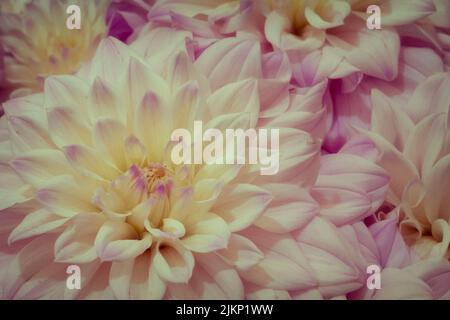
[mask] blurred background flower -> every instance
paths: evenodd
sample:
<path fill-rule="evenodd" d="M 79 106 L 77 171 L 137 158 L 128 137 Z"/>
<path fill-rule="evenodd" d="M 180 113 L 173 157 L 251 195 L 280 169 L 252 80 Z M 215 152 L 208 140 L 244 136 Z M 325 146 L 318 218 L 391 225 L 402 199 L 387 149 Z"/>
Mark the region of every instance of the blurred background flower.
<path fill-rule="evenodd" d="M 401 229 L 405 238 L 422 257 L 449 258 L 450 230 L 449 225 L 450 221 L 449 208 L 450 204 L 446 195 L 450 180 L 450 146 L 449 115 L 450 93 L 450 75 L 446 73 L 439 73 L 425 79 L 415 90 L 406 105 L 400 105 L 394 100 L 389 98 L 379 91 L 372 91 L 372 102 L 373 110 L 371 122 L 371 131 L 366 133 L 374 142 L 381 152 L 377 162 L 387 170 L 391 178 L 390 189 L 386 201 L 394 206 L 399 206 L 401 217 Z"/>
<path fill-rule="evenodd" d="M 2 1 L 0 15 L 0 35 L 4 64 L 4 80 L 0 85 L 0 90 L 5 98 L 22 96 L 41 91 L 46 77 L 55 74 L 70 74 L 78 71 L 85 62 L 89 61 L 96 47 L 106 31 L 105 16 L 109 0 L 84 1 L 44 0 L 30 0 L 28 1 Z M 67 14 L 66 10 L 69 4 L 77 4 L 81 10 L 81 29 L 69 30 L 66 25 Z"/>

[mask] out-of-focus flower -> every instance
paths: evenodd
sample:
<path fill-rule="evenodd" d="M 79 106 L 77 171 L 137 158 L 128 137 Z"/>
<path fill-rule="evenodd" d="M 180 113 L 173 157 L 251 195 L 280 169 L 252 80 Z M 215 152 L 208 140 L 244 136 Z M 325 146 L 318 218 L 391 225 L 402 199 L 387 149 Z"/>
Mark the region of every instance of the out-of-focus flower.
<path fill-rule="evenodd" d="M 332 118 L 332 124 L 330 129 L 327 133 L 323 148 L 329 152 L 336 152 L 355 136 L 355 132 L 351 127 L 356 127 L 366 129 L 370 129 L 372 110 L 371 94 L 373 90 L 377 90 L 395 101 L 397 105 L 407 105 L 410 98 L 417 86 L 427 78 L 435 74 L 445 72 L 445 66 L 444 62 L 439 54 L 431 48 L 411 47 L 401 47 L 398 65 L 398 75 L 393 81 L 385 81 L 359 73 L 337 80 L 333 81 L 330 87 L 330 104 L 329 111 Z"/>
<path fill-rule="evenodd" d="M 144 25 L 147 20 L 147 15 L 155 1 L 156 0 L 113 0 L 108 9 L 107 15 L 108 35 L 113 36 L 125 42 L 132 34 L 136 32 Z"/>
<path fill-rule="evenodd" d="M 316 201 L 309 192 L 319 174 L 320 140 L 324 133 L 323 108 L 321 101 L 324 83 L 308 91 L 289 92 L 289 66 L 283 53 L 260 54 L 258 41 L 237 39 L 220 41 L 208 48 L 196 62 L 192 62 L 186 33 L 171 32 L 165 42 L 159 42 L 159 50 L 145 48 L 137 41 L 132 49 L 110 37 L 101 43 L 91 64 L 75 76 L 51 76 L 45 81 L 44 93 L 11 100 L 4 104 L 6 115 L 1 120 L 1 246 L 1 290 L 3 298 L 185 298 L 306 298 L 318 295 L 327 298 L 342 296 L 364 285 L 364 265 L 354 256 L 339 229 L 321 213 L 320 201 Z M 226 128 L 280 128 L 280 169 L 275 176 L 260 176 L 258 165 L 174 165 L 169 154 L 171 130 L 181 127 L 190 129 L 195 119 L 204 121 L 205 127 Z M 66 289 L 66 267 L 70 264 L 80 264 L 83 278 L 81 291 Z M 228 54 L 234 47 L 246 58 L 240 68 L 229 69 Z M 150 30 L 149 37 L 157 40 L 167 29 Z M 372 165 L 364 164 L 360 171 L 379 172 Z M 378 198 L 379 192 L 368 188 L 368 197 Z M 355 183 L 366 180 L 354 175 Z"/>
<path fill-rule="evenodd" d="M 419 46 L 431 48 L 443 56 L 447 72 L 450 67 L 450 18 L 449 20 L 450 12 L 450 2 L 446 0 L 434 0 L 434 4 L 437 10 L 431 15 L 419 20 L 414 23 L 397 28 L 404 44 L 410 46 Z"/>
<path fill-rule="evenodd" d="M 2 8 L 0 20 L 0 36 L 3 53 L 2 57 L 5 65 L 4 72 L 4 81 L 1 85 L 3 91 L 8 91 L 12 97 L 22 96 L 42 90 L 45 78 L 50 75 L 57 74 L 70 74 L 79 70 L 83 64 L 89 60 L 100 40 L 104 35 L 106 30 L 105 19 L 107 0 L 89 1 L 36 0 L 19 2 L 2 2 Z M 66 10 L 69 4 L 77 4 L 81 11 L 81 29 L 71 30 L 67 28 L 66 21 L 67 17 Z"/>
<path fill-rule="evenodd" d="M 371 138 L 381 152 L 377 162 L 390 173 L 390 187 L 387 199 L 388 203 L 399 208 L 402 220 L 401 225 L 402 233 L 408 243 L 412 245 L 421 257 L 449 258 L 450 230 L 449 226 L 450 218 L 447 191 L 450 186 L 450 136 L 449 125 L 450 77 L 449 73 L 439 73 L 426 78 L 411 95 L 407 104 L 400 104 L 395 100 L 376 90 L 372 91 L 372 103 L 373 111 L 371 119 L 371 130 L 364 133 Z"/>
<path fill-rule="evenodd" d="M 0 13 L 10 13 L 19 14 L 23 12 L 26 6 L 26 4 L 31 2 L 31 0 L 5 0 L 0 3 Z"/>
<path fill-rule="evenodd" d="M 413 1 L 395 0 L 373 1 L 369 4 L 380 5 L 382 16 L 381 21 L 383 28 L 374 32 L 366 27 L 366 9 L 368 5 L 366 1 L 336 1 L 326 0 L 304 1 L 258 1 L 195 1 L 164 0 L 156 2 L 148 12 L 147 17 L 148 23 L 192 32 L 199 52 L 218 39 L 244 33 L 252 33 L 258 37 L 266 50 L 281 50 L 287 53 L 292 64 L 296 66 L 294 70 L 293 79 L 301 86 L 312 85 L 327 78 L 340 78 L 358 71 L 385 80 L 393 80 L 397 74 L 397 63 L 400 44 L 397 26 L 407 25 L 420 20 L 436 12 L 436 8 L 432 0 L 417 0 Z M 321 69 L 315 83 L 310 83 L 304 74 L 316 73 L 313 66 L 320 61 Z M 142 23 L 142 19 L 135 19 L 138 25 Z"/>
<path fill-rule="evenodd" d="M 364 285 L 358 290 L 348 294 L 346 298 L 355 299 L 449 299 L 450 289 L 450 262 L 443 260 L 436 260 L 420 261 L 414 251 L 404 241 L 398 229 L 398 216 L 392 211 L 389 218 L 372 224 L 368 229 L 362 222 L 351 225 L 347 225 L 341 228 L 341 232 L 357 253 L 366 266 L 377 266 L 380 271 L 380 287 L 376 289 L 371 289 Z"/>

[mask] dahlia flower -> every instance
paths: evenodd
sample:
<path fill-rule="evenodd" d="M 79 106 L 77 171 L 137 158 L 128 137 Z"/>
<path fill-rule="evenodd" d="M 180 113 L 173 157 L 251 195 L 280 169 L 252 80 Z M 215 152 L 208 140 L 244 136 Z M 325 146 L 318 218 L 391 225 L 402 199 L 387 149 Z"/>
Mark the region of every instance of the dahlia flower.
<path fill-rule="evenodd" d="M 431 0 L 404 1 L 400 0 L 389 0 L 371 1 L 371 4 L 380 6 L 382 29 L 375 32 L 367 28 L 366 21 L 368 16 L 366 9 L 368 5 L 366 1 L 342 1 L 320 0 L 309 1 L 297 0 L 287 1 L 257 0 L 231 1 L 198 1 L 162 0 L 156 2 L 150 9 L 146 9 L 148 23 L 192 32 L 196 40 L 196 50 L 200 52 L 219 39 L 239 35 L 243 33 L 251 33 L 257 36 L 266 50 L 281 50 L 287 53 L 294 68 L 293 81 L 302 86 L 309 86 L 328 78 L 340 78 L 358 72 L 385 80 L 393 80 L 397 74 L 397 63 L 400 45 L 398 28 L 431 16 L 438 26 L 442 25 L 442 12 L 437 13 L 437 9 L 441 10 L 445 5 L 436 0 L 437 5 Z M 136 19 L 129 13 L 127 26 L 137 32 L 142 28 L 142 18 Z M 127 6 L 131 1 L 122 1 L 123 5 L 121 12 L 126 11 Z M 318 77 L 310 79 L 311 73 L 316 73 Z M 111 27 L 110 34 L 117 32 Z M 129 5 L 129 11 L 133 12 L 133 7 Z M 444 34 L 439 37 L 446 39 Z"/>
<path fill-rule="evenodd" d="M 448 300 L 450 296 L 450 263 L 446 261 L 421 261 L 410 247 L 406 245 L 397 227 L 397 218 L 393 217 L 374 223 L 368 228 L 361 222 L 343 227 L 341 231 L 352 245 L 353 249 L 367 265 L 374 265 L 381 268 L 380 278 L 382 283 L 378 290 L 370 290 L 366 285 L 346 296 L 350 299 L 379 299 L 383 300 L 402 299 L 443 299 Z"/>
<path fill-rule="evenodd" d="M 355 136 L 355 132 L 351 127 L 356 127 L 366 129 L 370 129 L 372 110 L 373 109 L 371 99 L 372 91 L 377 90 L 395 101 L 397 105 L 407 105 L 410 98 L 419 84 L 425 80 L 426 78 L 445 71 L 446 67 L 442 57 L 437 52 L 430 48 L 422 47 L 408 47 L 406 46 L 401 48 L 398 62 L 398 73 L 395 79 L 391 81 L 386 81 L 372 77 L 364 76 L 359 73 L 338 80 L 334 80 L 330 86 L 331 103 L 329 105 L 329 113 L 332 118 L 332 124 L 324 142 L 323 148 L 329 152 L 336 152 Z"/>
<path fill-rule="evenodd" d="M 310 91 L 290 92 L 287 58 L 282 53 L 258 54 L 259 42 L 250 39 L 238 46 L 246 60 L 242 69 L 227 70 L 228 58 L 219 54 L 237 46 L 226 39 L 212 46 L 194 63 L 189 51 L 189 41 L 174 41 L 183 34 L 170 33 L 172 38 L 161 44 L 160 51 L 151 48 L 142 54 L 139 44 L 133 49 L 112 38 L 102 41 L 90 65 L 76 75 L 51 76 L 46 79 L 43 93 L 11 100 L 4 104 L 6 115 L 1 120 L 1 249 L 0 287 L 3 298 L 117 298 L 121 299 L 198 298 L 281 298 L 341 297 L 365 285 L 365 265 L 349 252 L 349 246 L 337 227 L 321 212 L 319 188 L 312 196 L 310 190 L 319 174 L 320 140 L 324 130 L 308 131 L 320 117 L 322 85 Z M 266 177 L 259 174 L 259 165 L 174 165 L 168 153 L 171 145 L 170 134 L 174 128 L 191 128 L 193 120 L 202 120 L 206 127 L 280 128 L 280 166 L 278 174 Z M 363 186 L 357 195 L 370 203 L 361 211 L 364 216 L 383 196 L 387 181 L 381 168 L 354 156 L 353 161 L 361 161 L 361 175 L 347 175 Z M 71 264 L 80 265 L 82 273 L 82 291 L 68 290 L 66 286 L 66 267 Z M 373 172 L 380 189 L 367 186 L 364 172 Z M 165 33 L 166 29 L 155 29 L 148 34 L 153 40 Z M 324 178 L 321 186 L 333 186 L 333 177 Z M 163 55 L 166 59 L 163 66 L 153 58 Z M 344 225 L 348 218 L 337 220 Z"/>
<path fill-rule="evenodd" d="M 402 220 L 401 229 L 405 238 L 412 245 L 421 257 L 449 258 L 450 231 L 449 227 L 450 219 L 448 208 L 449 204 L 447 194 L 450 179 L 449 175 L 450 135 L 448 119 L 450 104 L 450 76 L 447 72 L 436 74 L 427 78 L 416 89 L 411 96 L 407 104 L 401 105 L 394 99 L 388 97 L 381 92 L 374 90 L 372 94 L 372 103 L 373 111 L 371 119 L 371 130 L 364 133 L 372 139 L 381 152 L 377 162 L 388 171 L 391 179 L 389 191 L 386 201 L 391 205 L 399 208 Z"/>
<path fill-rule="evenodd" d="M 68 2 L 63 0 L 31 0 L 27 1 L 2 1 L 0 16 L 0 35 L 4 64 L 4 80 L 0 85 L 0 89 L 12 97 L 24 96 L 42 90 L 45 78 L 50 75 L 57 74 L 70 74 L 79 70 L 83 64 L 91 58 L 94 51 L 106 29 L 105 20 L 105 12 L 108 1 L 104 0 L 94 1 L 72 1 Z M 71 30 L 67 28 L 66 21 L 67 17 L 66 10 L 69 4 L 76 4 L 80 7 L 82 23 L 80 29 Z"/>

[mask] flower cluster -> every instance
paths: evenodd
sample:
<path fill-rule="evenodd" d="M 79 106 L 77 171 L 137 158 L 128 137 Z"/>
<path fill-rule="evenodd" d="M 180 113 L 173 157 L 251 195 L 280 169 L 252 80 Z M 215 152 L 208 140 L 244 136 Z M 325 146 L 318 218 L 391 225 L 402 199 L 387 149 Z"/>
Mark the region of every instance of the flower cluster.
<path fill-rule="evenodd" d="M 370 3 L 379 9 L 380 27 L 369 28 L 368 0 L 75 0 L 5 0 L 0 3 L 0 99 L 2 103 L 0 123 L 0 299 L 450 299 L 450 33 L 450 0 L 375 0 Z M 262 164 L 237 161 L 210 163 L 180 163 L 173 161 L 173 131 L 180 128 L 195 134 L 194 122 L 214 130 L 279 130 L 279 165 L 275 175 L 261 175 Z M 82 272 L 80 290 L 67 287 L 67 267 L 77 264 Z M 67 28 L 67 7 L 74 4 L 80 9 L 81 29 Z M 244 155 L 252 151 L 252 136 L 247 136 Z"/>

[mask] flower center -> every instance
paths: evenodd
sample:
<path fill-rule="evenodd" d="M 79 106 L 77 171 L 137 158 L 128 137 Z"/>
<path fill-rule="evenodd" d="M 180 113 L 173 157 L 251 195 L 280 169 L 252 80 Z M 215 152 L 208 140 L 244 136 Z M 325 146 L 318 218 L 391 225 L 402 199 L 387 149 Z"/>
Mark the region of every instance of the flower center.
<path fill-rule="evenodd" d="M 156 186 L 162 181 L 163 181 L 166 176 L 166 171 L 168 171 L 167 167 L 158 163 L 153 163 L 148 166 L 141 169 L 142 175 L 145 181 L 148 192 L 150 193 L 154 192 Z"/>

